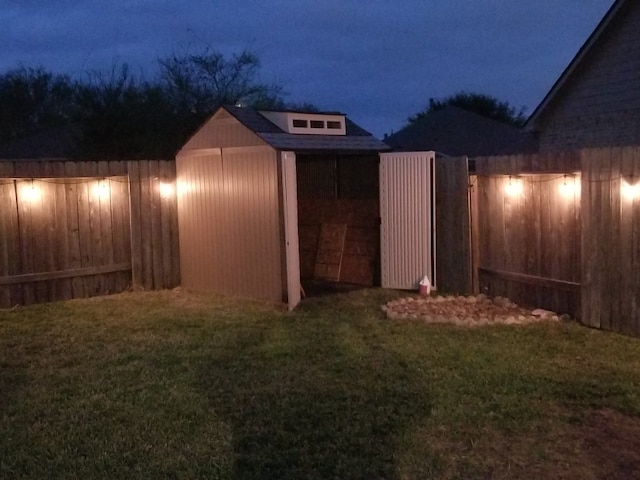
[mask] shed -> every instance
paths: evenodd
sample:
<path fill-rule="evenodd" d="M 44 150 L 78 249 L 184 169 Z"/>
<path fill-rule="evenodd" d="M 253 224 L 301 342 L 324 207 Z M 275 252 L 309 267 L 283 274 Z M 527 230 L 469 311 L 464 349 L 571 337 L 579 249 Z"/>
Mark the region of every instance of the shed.
<path fill-rule="evenodd" d="M 176 160 L 182 285 L 187 288 L 288 302 L 291 308 L 298 303 L 304 282 L 316 279 L 364 285 L 377 284 L 379 276 L 379 152 L 388 150 L 387 146 L 338 112 L 260 111 L 250 108 L 224 106 L 220 108 L 187 142 L 179 152 Z"/>

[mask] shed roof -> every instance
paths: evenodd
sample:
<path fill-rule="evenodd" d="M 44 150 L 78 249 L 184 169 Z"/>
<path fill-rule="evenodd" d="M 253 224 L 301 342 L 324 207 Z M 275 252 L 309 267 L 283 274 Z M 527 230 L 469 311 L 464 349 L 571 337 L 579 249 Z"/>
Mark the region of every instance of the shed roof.
<path fill-rule="evenodd" d="M 293 134 L 285 132 L 255 109 L 244 107 L 224 106 L 223 108 L 233 116 L 241 123 L 255 133 L 272 147 L 279 150 L 288 150 L 300 152 L 326 151 L 347 152 L 376 152 L 390 150 L 389 146 L 376 138 L 371 134 L 350 120 L 346 117 L 346 135 L 317 135 Z"/>
<path fill-rule="evenodd" d="M 634 5 L 634 2 L 627 0 L 616 0 L 599 23 L 592 34 L 588 38 L 554 84 L 538 106 L 526 121 L 524 127 L 528 129 L 534 128 L 537 121 L 554 102 L 565 88 L 567 84 L 580 68 L 580 67 L 593 50 L 596 45 L 599 44 L 605 33 L 609 30 L 614 19 L 618 18 L 619 15 L 624 15 L 625 7 Z"/>
<path fill-rule="evenodd" d="M 447 106 L 442 109 L 431 113 L 386 138 L 385 142 L 395 150 L 402 151 L 424 151 L 431 150 L 451 156 L 461 156 L 465 155 L 470 157 L 496 155 L 515 153 L 524 153 L 535 150 L 536 146 L 534 137 L 520 129 L 454 106 Z"/>

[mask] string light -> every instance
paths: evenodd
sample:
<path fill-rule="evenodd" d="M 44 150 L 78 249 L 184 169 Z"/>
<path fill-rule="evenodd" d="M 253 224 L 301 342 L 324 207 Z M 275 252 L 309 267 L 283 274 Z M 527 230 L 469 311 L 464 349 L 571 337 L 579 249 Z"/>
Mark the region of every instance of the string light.
<path fill-rule="evenodd" d="M 94 195 L 100 199 L 105 200 L 109 198 L 110 194 L 110 187 L 108 181 L 105 179 L 101 179 L 94 185 L 93 190 Z"/>
<path fill-rule="evenodd" d="M 622 178 L 621 185 L 621 192 L 624 197 L 629 200 L 633 200 L 640 196 L 640 184 L 632 178 L 628 181 Z"/>
<path fill-rule="evenodd" d="M 580 183 L 578 179 L 574 176 L 568 179 L 566 173 L 563 178 L 563 183 L 559 186 L 559 190 L 562 196 L 566 198 L 572 198 L 580 194 Z"/>
<path fill-rule="evenodd" d="M 175 189 L 173 184 L 168 182 L 162 181 L 159 184 L 159 191 L 162 198 L 168 198 L 173 196 L 175 192 Z"/>
<path fill-rule="evenodd" d="M 26 201 L 32 203 L 39 200 L 41 197 L 41 192 L 39 188 L 34 184 L 33 178 L 29 183 L 25 184 L 22 189 L 22 193 Z"/>
<path fill-rule="evenodd" d="M 523 187 L 522 182 L 519 178 L 514 178 L 510 176 L 509 181 L 505 186 L 505 193 L 510 196 L 520 196 L 523 192 Z"/>

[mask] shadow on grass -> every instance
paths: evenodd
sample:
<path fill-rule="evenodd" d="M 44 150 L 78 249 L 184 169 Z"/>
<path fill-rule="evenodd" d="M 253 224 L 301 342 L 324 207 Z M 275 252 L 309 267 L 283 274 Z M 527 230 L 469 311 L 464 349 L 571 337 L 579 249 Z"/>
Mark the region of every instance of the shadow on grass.
<path fill-rule="evenodd" d="M 410 425 L 428 415 L 431 401 L 424 385 L 419 382 L 413 369 L 394 353 L 371 342 L 364 350 L 360 344 L 356 352 L 324 325 L 298 320 L 277 320 L 265 329 L 248 332 L 236 340 L 233 349 L 213 358 L 208 368 L 201 372 L 202 383 L 217 415 L 221 415 L 232 428 L 236 478 L 285 479 L 309 479 L 348 478 L 385 479 L 396 478 L 397 455 L 403 435 Z"/>

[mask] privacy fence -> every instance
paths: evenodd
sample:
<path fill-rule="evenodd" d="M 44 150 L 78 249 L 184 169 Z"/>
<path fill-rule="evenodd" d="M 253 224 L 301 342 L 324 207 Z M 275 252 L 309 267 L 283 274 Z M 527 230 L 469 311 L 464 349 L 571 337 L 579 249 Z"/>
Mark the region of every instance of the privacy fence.
<path fill-rule="evenodd" d="M 0 161 L 0 308 L 49 301 L 84 297 L 118 292 L 131 288 L 158 289 L 178 286 L 180 278 L 175 189 L 175 162 L 169 161 Z"/>
<path fill-rule="evenodd" d="M 640 183 L 640 149 L 635 147 L 584 150 L 572 153 L 480 158 L 476 160 L 476 175 L 472 179 L 471 193 L 473 270 L 476 274 L 474 288 L 492 295 L 505 295 L 521 303 L 569 313 L 579 318 L 585 325 L 640 336 Z"/>

